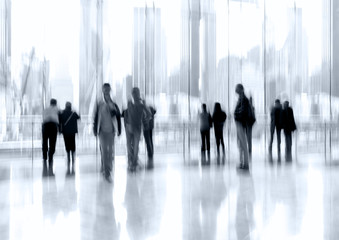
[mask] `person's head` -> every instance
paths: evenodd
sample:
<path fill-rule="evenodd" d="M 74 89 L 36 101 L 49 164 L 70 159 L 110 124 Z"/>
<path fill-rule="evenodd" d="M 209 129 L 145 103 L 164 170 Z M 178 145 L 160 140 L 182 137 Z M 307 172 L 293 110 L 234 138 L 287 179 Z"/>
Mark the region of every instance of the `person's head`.
<path fill-rule="evenodd" d="M 70 102 L 66 102 L 65 107 L 65 109 L 70 110 L 72 109 L 72 104 Z"/>
<path fill-rule="evenodd" d="M 206 104 L 204 102 L 202 105 L 202 109 L 205 113 L 207 111 L 206 106 Z"/>
<path fill-rule="evenodd" d="M 289 103 L 290 102 L 286 101 L 284 103 L 284 107 L 286 110 L 289 106 Z"/>
<path fill-rule="evenodd" d="M 132 96 L 134 100 L 135 101 L 139 101 L 140 99 L 140 91 L 138 87 L 134 87 L 132 90 Z"/>
<path fill-rule="evenodd" d="M 50 101 L 50 105 L 52 106 L 56 106 L 57 104 L 57 100 L 52 98 Z"/>
<path fill-rule="evenodd" d="M 235 90 L 236 93 L 239 94 L 239 95 L 244 93 L 244 88 L 242 84 L 237 84 Z"/>
<path fill-rule="evenodd" d="M 109 83 L 104 83 L 102 87 L 102 91 L 105 98 L 110 96 L 111 87 Z"/>
<path fill-rule="evenodd" d="M 275 100 L 275 105 L 276 107 L 280 105 L 280 100 L 278 99 Z"/>
<path fill-rule="evenodd" d="M 214 108 L 214 112 L 221 112 L 221 106 L 219 102 L 216 102 Z"/>

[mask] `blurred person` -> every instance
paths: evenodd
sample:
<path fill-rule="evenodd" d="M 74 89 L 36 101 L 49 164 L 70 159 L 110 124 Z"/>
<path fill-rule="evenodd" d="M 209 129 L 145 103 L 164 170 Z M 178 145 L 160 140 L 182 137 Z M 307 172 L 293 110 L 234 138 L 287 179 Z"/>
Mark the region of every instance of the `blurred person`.
<path fill-rule="evenodd" d="M 282 121 L 281 117 L 282 113 L 282 106 L 279 99 L 276 99 L 275 102 L 274 107 L 272 107 L 270 114 L 271 118 L 270 133 L 270 137 L 269 152 L 270 158 L 272 155 L 272 146 L 274 138 L 274 133 L 276 129 L 277 141 L 277 147 L 278 157 L 278 161 L 280 161 L 281 155 L 281 150 L 280 146 L 281 142 L 281 137 Z"/>
<path fill-rule="evenodd" d="M 224 124 L 226 120 L 227 116 L 225 112 L 221 109 L 221 106 L 219 102 L 216 102 L 214 108 L 213 116 L 212 117 L 214 128 L 216 142 L 217 148 L 217 154 L 219 159 L 220 153 L 220 145 L 221 143 L 223 154 L 223 158 L 225 155 L 225 148 L 223 134 L 223 130 Z"/>
<path fill-rule="evenodd" d="M 134 87 L 132 90 L 132 99 L 128 101 L 128 106 L 125 115 L 127 112 L 127 117 L 126 121 L 127 125 L 126 132 L 127 139 L 128 163 L 128 171 L 135 171 L 138 166 L 138 159 L 139 143 L 141 135 L 142 127 L 142 121 L 146 112 L 148 112 L 140 96 L 140 91 L 138 87 Z"/>
<path fill-rule="evenodd" d="M 57 100 L 55 99 L 51 99 L 50 102 L 50 106 L 46 108 L 43 112 L 42 136 L 42 140 L 43 162 L 43 176 L 54 176 L 53 169 L 53 156 L 55 152 L 55 148 L 56 144 L 57 136 L 59 125 L 59 110 L 57 106 Z M 47 154 L 48 156 L 48 173 L 47 170 Z"/>
<path fill-rule="evenodd" d="M 248 160 L 248 152 L 246 134 L 246 130 L 248 122 L 248 119 L 249 101 L 245 95 L 244 90 L 244 88 L 242 84 L 237 84 L 235 90 L 235 91 L 238 95 L 238 99 L 234 113 L 234 117 L 236 126 L 237 134 L 237 139 L 239 148 L 240 164 L 238 168 L 243 170 L 247 170 L 249 169 Z"/>
<path fill-rule="evenodd" d="M 143 119 L 143 133 L 146 145 L 148 158 L 147 167 L 148 168 L 150 169 L 153 168 L 153 157 L 154 153 L 153 140 L 154 119 L 154 117 L 155 113 L 156 115 L 156 110 L 151 106 L 147 106 L 145 101 L 144 99 L 143 103 L 145 107 L 145 111 Z"/>
<path fill-rule="evenodd" d="M 289 102 L 287 101 L 285 101 L 283 105 L 282 116 L 282 129 L 284 130 L 285 140 L 285 144 L 286 146 L 285 151 L 285 155 L 286 161 L 291 161 L 292 159 L 292 132 L 296 130 L 297 129 L 296 126 L 293 111 L 291 107 L 289 106 Z"/>
<path fill-rule="evenodd" d="M 204 157 L 205 156 L 205 152 L 207 149 L 208 159 L 210 156 L 210 128 L 212 127 L 213 123 L 213 122 L 212 118 L 210 114 L 207 110 L 206 104 L 204 102 L 202 105 L 202 111 L 199 116 L 200 118 L 200 129 L 202 145 L 201 146 L 201 151 Z"/>
<path fill-rule="evenodd" d="M 119 137 L 121 133 L 121 118 L 120 111 L 118 106 L 112 99 L 110 95 L 111 87 L 109 83 L 104 83 L 102 87 L 102 91 L 103 95 L 102 99 L 96 102 L 93 113 L 93 120 L 94 122 L 93 127 L 93 131 L 94 135 L 99 137 L 100 144 L 101 158 L 101 169 L 105 179 L 109 182 L 112 182 L 111 174 L 115 151 L 114 148 L 114 140 L 116 131 Z M 115 128 L 117 123 L 117 129 Z"/>
<path fill-rule="evenodd" d="M 80 116 L 74 111 L 72 111 L 72 105 L 70 102 L 66 102 L 65 107 L 65 109 L 61 112 L 60 117 L 60 131 L 63 135 L 65 146 L 65 147 L 67 154 L 67 170 L 66 175 L 75 174 L 75 155 L 76 147 L 75 136 L 78 132 L 78 127 L 77 122 L 80 118 Z M 72 170 L 70 170 L 71 157 L 72 155 Z"/>
<path fill-rule="evenodd" d="M 255 109 L 253 105 L 253 100 L 251 96 L 249 99 L 249 116 L 248 121 L 246 127 L 246 132 L 248 146 L 249 158 L 250 160 L 252 156 L 252 129 L 254 124 L 256 120 L 255 113 Z"/>

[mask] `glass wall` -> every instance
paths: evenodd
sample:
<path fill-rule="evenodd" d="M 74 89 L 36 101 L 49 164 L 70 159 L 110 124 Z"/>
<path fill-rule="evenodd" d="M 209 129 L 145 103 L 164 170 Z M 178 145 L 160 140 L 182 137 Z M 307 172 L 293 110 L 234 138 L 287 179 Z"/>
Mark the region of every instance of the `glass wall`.
<path fill-rule="evenodd" d="M 128 0 L 124 1 L 102 0 L 2 0 L 0 7 L 0 54 L 1 58 L 0 85 L 1 116 L 0 123 L 0 151 L 39 159 L 41 148 L 41 113 L 53 96 L 62 110 L 66 101 L 72 101 L 74 109 L 81 114 L 78 140 L 78 154 L 95 154 L 97 143 L 91 131 L 92 113 L 95 100 L 101 96 L 101 86 L 105 81 L 112 85 L 114 99 L 121 109 L 125 108 L 133 86 L 139 87 L 146 102 L 157 109 L 155 132 L 155 152 L 180 152 L 194 159 L 200 153 L 200 135 L 198 125 L 198 115 L 201 103 L 206 103 L 212 114 L 215 101 L 220 102 L 228 117 L 224 135 L 228 152 L 237 154 L 233 111 L 237 100 L 234 91 L 236 83 L 243 83 L 248 97 L 252 97 L 258 119 L 253 130 L 253 154 L 259 159 L 267 152 L 270 109 L 276 98 L 289 101 L 294 110 L 298 131 L 294 136 L 294 154 L 319 153 L 326 156 L 339 157 L 335 147 L 339 140 L 337 125 L 339 117 L 339 88 L 335 85 L 338 48 L 337 2 L 330 0 L 294 0 L 284 1 L 262 0 L 200 0 L 144 1 Z M 125 154 L 125 139 L 122 134 L 116 146 L 118 154 Z M 63 154 L 63 141 L 58 140 L 57 154 Z"/>

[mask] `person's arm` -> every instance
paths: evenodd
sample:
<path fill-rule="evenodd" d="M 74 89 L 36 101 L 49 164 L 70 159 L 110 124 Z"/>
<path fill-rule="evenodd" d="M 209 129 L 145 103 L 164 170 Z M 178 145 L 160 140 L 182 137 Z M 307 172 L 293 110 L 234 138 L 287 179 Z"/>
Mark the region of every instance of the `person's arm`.
<path fill-rule="evenodd" d="M 118 136 L 122 135 L 121 134 L 121 116 L 119 108 L 117 104 L 115 104 L 116 111 L 116 115 L 118 127 Z"/>
<path fill-rule="evenodd" d="M 96 102 L 94 106 L 92 118 L 93 118 L 93 132 L 94 136 L 97 136 L 97 132 L 98 120 L 98 103 Z"/>

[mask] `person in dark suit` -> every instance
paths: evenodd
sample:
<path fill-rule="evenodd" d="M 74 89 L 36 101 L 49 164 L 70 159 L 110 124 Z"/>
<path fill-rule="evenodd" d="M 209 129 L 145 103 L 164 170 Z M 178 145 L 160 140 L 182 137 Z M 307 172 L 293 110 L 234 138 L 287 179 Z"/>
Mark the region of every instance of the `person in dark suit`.
<path fill-rule="evenodd" d="M 234 117 L 236 125 L 237 135 L 238 144 L 239 148 L 240 163 L 238 167 L 238 169 L 244 170 L 247 171 L 249 170 L 248 157 L 248 151 L 246 133 L 246 129 L 248 124 L 249 108 L 249 101 L 244 92 L 244 88 L 242 84 L 237 84 L 236 87 L 235 91 L 238 95 L 238 99 L 235 110 L 234 111 Z"/>
<path fill-rule="evenodd" d="M 272 155 L 272 146 L 274 138 L 274 133 L 276 129 L 277 141 L 277 146 L 278 156 L 278 160 L 280 160 L 281 154 L 280 143 L 281 145 L 281 139 L 282 119 L 282 106 L 279 99 L 277 99 L 275 100 L 275 104 L 271 109 L 270 116 L 271 116 L 270 135 L 269 153 L 271 157 Z"/>
<path fill-rule="evenodd" d="M 94 122 L 93 127 L 93 131 L 94 135 L 99 137 L 101 154 L 101 169 L 104 176 L 106 180 L 110 183 L 112 182 L 111 174 L 113 165 L 114 155 L 114 140 L 116 132 L 119 137 L 121 133 L 121 116 L 120 111 L 118 106 L 112 99 L 110 95 L 111 89 L 110 83 L 104 83 L 102 89 L 103 97 L 96 102 L 93 113 L 93 118 Z"/>
<path fill-rule="evenodd" d="M 282 129 L 284 129 L 285 141 L 286 148 L 285 151 L 285 155 L 286 161 L 291 161 L 292 159 L 292 150 L 291 152 L 292 144 L 292 132 L 296 130 L 297 129 L 296 126 L 293 111 L 291 107 L 289 107 L 289 102 L 287 101 L 285 101 L 283 105 L 282 116 Z"/>
<path fill-rule="evenodd" d="M 72 106 L 70 102 L 66 102 L 65 107 L 65 109 L 61 112 L 60 117 L 60 131 L 63 135 L 65 146 L 65 147 L 67 154 L 67 175 L 73 174 L 74 176 L 75 172 L 74 168 L 75 162 L 75 155 L 76 147 L 75 136 L 78 131 L 77 121 L 81 118 L 80 117 L 75 111 L 72 111 Z M 70 171 L 70 167 L 71 157 L 72 155 L 72 171 Z"/>
<path fill-rule="evenodd" d="M 214 128 L 216 143 L 217 147 L 217 151 L 218 159 L 220 156 L 220 145 L 221 143 L 223 154 L 224 157 L 225 155 L 225 148 L 223 136 L 223 130 L 224 124 L 226 120 L 227 116 L 225 112 L 221 109 L 221 106 L 219 102 L 216 102 L 214 108 L 213 116 L 212 116 Z"/>
<path fill-rule="evenodd" d="M 147 106 L 144 100 L 145 110 L 146 111 L 148 111 L 144 114 L 143 123 L 143 133 L 146 145 L 148 158 L 147 167 L 148 169 L 153 168 L 153 157 L 154 153 L 153 140 L 154 118 L 155 113 L 156 115 L 156 110 L 151 106 Z"/>
<path fill-rule="evenodd" d="M 209 112 L 207 110 L 205 102 L 203 105 L 202 103 L 202 111 L 199 116 L 200 118 L 200 127 L 201 139 L 202 143 L 201 150 L 203 157 L 205 156 L 205 152 L 207 149 L 208 159 L 209 161 L 210 157 L 210 128 L 212 127 L 213 123 L 212 117 L 211 116 Z"/>

